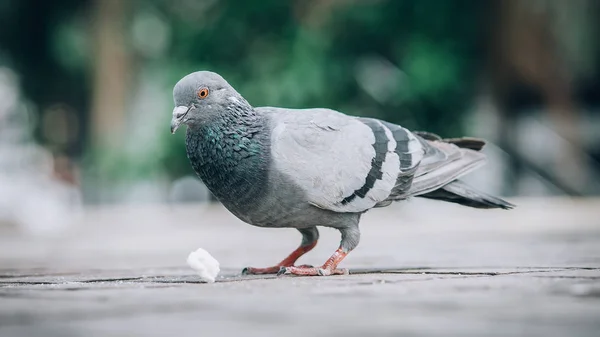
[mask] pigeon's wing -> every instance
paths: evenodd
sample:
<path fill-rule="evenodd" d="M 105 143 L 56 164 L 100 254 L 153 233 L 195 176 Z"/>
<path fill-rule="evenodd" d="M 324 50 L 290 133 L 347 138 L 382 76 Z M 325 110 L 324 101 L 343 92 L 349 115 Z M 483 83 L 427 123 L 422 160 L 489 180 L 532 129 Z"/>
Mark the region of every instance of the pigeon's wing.
<path fill-rule="evenodd" d="M 332 110 L 320 109 L 293 110 L 269 108 L 261 108 L 270 112 L 272 129 L 271 144 L 272 164 L 274 169 L 288 177 L 304 192 L 308 202 L 318 207 L 338 212 L 362 212 L 383 202 L 390 196 L 397 185 L 398 178 L 405 172 L 414 169 L 422 154 L 422 146 L 419 140 L 406 130 L 398 127 L 392 130 L 384 122 L 374 119 L 350 117 Z"/>

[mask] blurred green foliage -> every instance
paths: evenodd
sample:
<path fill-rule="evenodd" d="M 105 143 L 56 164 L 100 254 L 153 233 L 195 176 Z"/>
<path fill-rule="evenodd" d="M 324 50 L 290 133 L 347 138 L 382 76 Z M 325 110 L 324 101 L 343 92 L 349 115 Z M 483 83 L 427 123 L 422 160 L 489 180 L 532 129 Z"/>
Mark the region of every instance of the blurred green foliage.
<path fill-rule="evenodd" d="M 222 74 L 255 105 L 273 105 L 293 107 L 325 106 L 353 114 L 377 116 L 414 128 L 426 128 L 436 132 L 453 134 L 460 131 L 461 117 L 472 95 L 473 81 L 481 62 L 482 6 L 479 1 L 442 1 L 432 0 L 346 1 L 333 8 L 316 24 L 303 22 L 297 9 L 299 1 L 245 1 L 218 1 L 197 19 L 203 23 L 175 16 L 177 12 L 165 14 L 172 20 L 173 38 L 169 53 L 174 64 L 186 64 L 176 78 L 193 69 L 212 69 Z M 373 56 L 387 60 L 401 70 L 405 85 L 398 86 L 394 94 L 398 99 L 391 100 L 390 104 L 380 104 L 365 93 L 356 77 L 356 66 L 364 58 Z M 174 11 L 172 1 L 156 0 L 157 5 Z"/>
<path fill-rule="evenodd" d="M 155 0 L 154 4 L 170 21 L 174 38 L 169 49 L 170 65 L 185 65 L 173 70 L 173 82 L 192 70 L 209 69 L 220 73 L 255 106 L 268 105 L 299 108 L 316 107 L 328 107 L 350 114 L 382 118 L 412 129 L 423 129 L 449 136 L 459 136 L 462 131 L 462 119 L 474 94 L 477 73 L 482 65 L 483 51 L 484 1 L 403 0 L 373 1 L 344 1 L 323 13 L 311 13 L 311 6 L 316 1 L 307 1 L 305 6 L 298 5 L 302 1 L 219 1 L 205 7 L 203 13 L 187 13 L 166 0 Z M 384 60 L 399 70 L 392 73 L 391 81 L 396 83 L 386 100 L 377 100 L 364 90 L 357 67 L 369 59 Z M 183 171 L 187 164 L 180 156 L 181 142 L 178 138 L 166 158 L 171 166 Z"/>
<path fill-rule="evenodd" d="M 186 73 L 198 70 L 211 70 L 220 73 L 255 106 L 269 105 L 298 108 L 327 107 L 350 114 L 382 118 L 409 128 L 427 130 L 447 136 L 461 135 L 463 117 L 474 95 L 478 72 L 482 67 L 486 2 L 473 0 L 344 0 L 330 1 L 308 0 L 285 1 L 279 0 L 246 1 L 228 0 L 127 0 L 128 27 L 124 27 L 136 70 L 161 69 L 169 88 Z M 27 94 L 40 105 L 59 97 L 80 112 L 81 129 L 86 140 L 89 120 L 91 67 L 94 51 L 89 35 L 94 1 L 59 0 L 49 3 L 27 0 L 4 0 L 11 6 L 0 6 L 0 18 L 6 18 L 0 38 L 8 49 L 17 50 L 13 65 L 25 76 L 24 87 Z M 143 178 L 167 171 L 171 177 L 192 173 L 185 155 L 182 132 L 174 137 L 164 131 L 158 145 L 137 158 L 127 149 L 119 153 L 93 148 L 92 144 L 74 147 L 79 156 L 87 151 L 91 170 L 106 177 L 129 179 L 133 177 Z M 171 90 L 164 88 L 165 99 L 171 101 Z M 170 115 L 168 109 L 164 114 L 166 131 Z M 25 20 L 26 29 L 19 28 L 18 20 Z M 31 41 L 31 36 L 39 38 L 38 42 Z"/>

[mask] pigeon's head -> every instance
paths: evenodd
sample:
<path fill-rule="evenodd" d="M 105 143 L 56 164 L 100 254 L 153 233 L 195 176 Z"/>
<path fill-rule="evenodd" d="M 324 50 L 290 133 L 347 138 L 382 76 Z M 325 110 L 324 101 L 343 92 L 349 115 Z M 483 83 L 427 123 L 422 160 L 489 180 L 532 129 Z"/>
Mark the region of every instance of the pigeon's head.
<path fill-rule="evenodd" d="M 249 105 L 233 87 L 224 79 L 219 75 L 215 73 L 207 71 L 199 71 L 190 74 L 182 78 L 175 86 L 173 91 L 173 95 L 175 106 L 171 123 L 171 132 L 174 133 L 182 123 L 188 125 L 205 123 L 229 111 L 228 107 L 234 104 L 250 107 Z"/>

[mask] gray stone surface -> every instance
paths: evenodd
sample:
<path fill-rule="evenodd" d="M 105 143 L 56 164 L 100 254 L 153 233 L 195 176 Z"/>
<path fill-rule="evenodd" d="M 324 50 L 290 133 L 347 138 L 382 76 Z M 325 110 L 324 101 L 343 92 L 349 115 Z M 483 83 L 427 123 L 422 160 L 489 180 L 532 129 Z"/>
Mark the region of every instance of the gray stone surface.
<path fill-rule="evenodd" d="M 362 243 L 342 264 L 352 270 L 349 276 L 321 277 L 262 277 L 240 276 L 239 271 L 246 265 L 265 266 L 277 262 L 298 245 L 301 236 L 294 230 L 255 228 L 241 223 L 219 206 L 127 206 L 87 209 L 80 219 L 65 231 L 50 237 L 25 235 L 12 228 L 0 228 L 0 336 L 261 336 L 600 336 L 600 200 L 522 199 L 515 211 L 481 211 L 425 200 L 417 200 L 370 212 L 362 219 Z M 187 254 L 199 247 L 205 248 L 221 262 L 222 272 L 215 284 L 201 284 L 185 263 Z M 334 251 L 340 239 L 336 231 L 324 229 L 318 247 L 302 259 L 301 263 L 320 264 Z"/>

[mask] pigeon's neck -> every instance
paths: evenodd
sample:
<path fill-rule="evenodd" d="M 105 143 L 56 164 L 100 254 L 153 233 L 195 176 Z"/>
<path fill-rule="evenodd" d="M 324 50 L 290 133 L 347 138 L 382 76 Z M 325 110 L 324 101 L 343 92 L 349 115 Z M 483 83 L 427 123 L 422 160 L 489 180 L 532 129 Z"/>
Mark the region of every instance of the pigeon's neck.
<path fill-rule="evenodd" d="M 238 109 L 232 106 L 228 113 L 202 125 L 190 125 L 187 130 L 186 143 L 187 154 L 195 171 L 215 196 L 234 213 L 242 213 L 260 199 L 265 190 L 268 172 L 269 148 L 268 134 L 263 116 L 259 115 L 254 109 Z"/>

